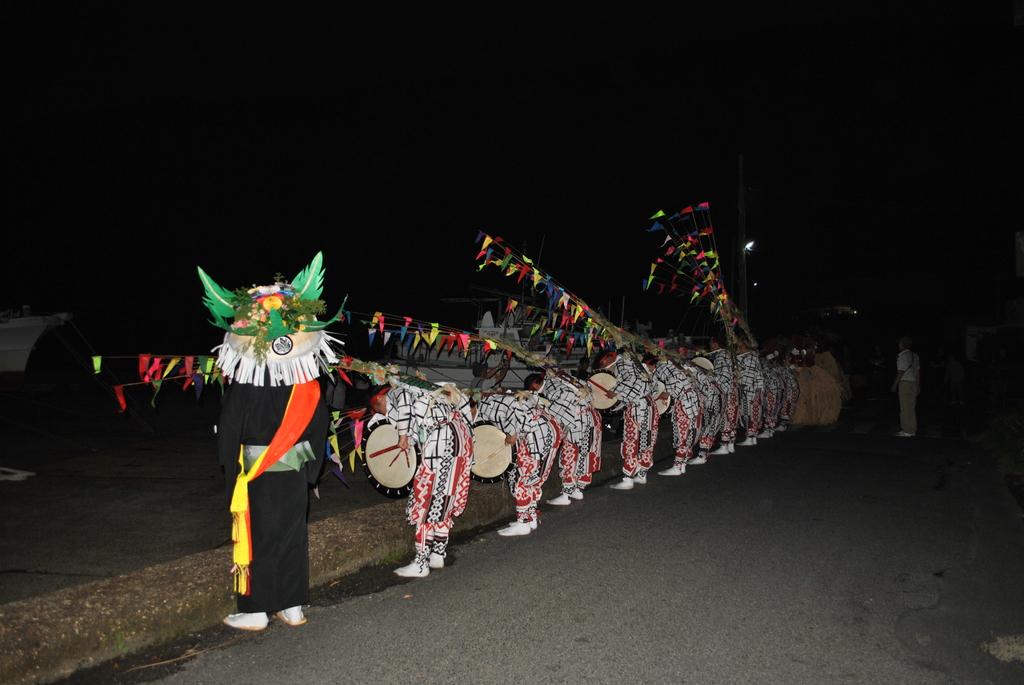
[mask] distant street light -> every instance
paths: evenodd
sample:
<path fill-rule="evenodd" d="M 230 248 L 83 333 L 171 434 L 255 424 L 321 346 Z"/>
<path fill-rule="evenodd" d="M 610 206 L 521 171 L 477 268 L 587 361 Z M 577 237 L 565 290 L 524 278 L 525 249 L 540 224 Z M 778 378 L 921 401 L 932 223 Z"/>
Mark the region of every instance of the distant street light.
<path fill-rule="evenodd" d="M 752 252 L 754 247 L 755 241 L 751 240 L 744 245 L 744 251 L 747 252 Z"/>

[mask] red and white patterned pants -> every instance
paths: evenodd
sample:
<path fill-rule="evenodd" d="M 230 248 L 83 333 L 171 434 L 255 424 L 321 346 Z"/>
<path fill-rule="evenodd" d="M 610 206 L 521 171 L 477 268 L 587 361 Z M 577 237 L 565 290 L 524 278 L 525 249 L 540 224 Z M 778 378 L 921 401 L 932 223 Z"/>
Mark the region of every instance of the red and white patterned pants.
<path fill-rule="evenodd" d="M 624 474 L 629 477 L 644 476 L 653 464 L 653 454 L 660 416 L 651 397 L 645 397 L 643 401 L 636 404 L 627 405 L 623 413 L 624 421 L 621 451 Z"/>
<path fill-rule="evenodd" d="M 737 387 L 735 385 L 727 387 L 727 394 L 725 400 L 725 410 L 724 425 L 721 435 L 721 441 L 724 443 L 730 443 L 735 440 L 738 420 L 739 416 L 739 395 Z"/>
<path fill-rule="evenodd" d="M 437 436 L 432 436 L 421 445 L 424 454 L 414 476 L 413 485 L 407 506 L 407 517 L 411 525 L 415 526 L 415 541 L 418 559 L 432 552 L 445 556 L 449 535 L 454 519 L 463 513 L 467 504 L 470 482 L 470 467 L 473 455 L 472 435 L 467 424 L 460 414 L 455 414 L 450 422 L 436 428 Z"/>
<path fill-rule="evenodd" d="M 590 410 L 593 416 L 593 422 L 594 426 L 590 436 L 588 448 L 586 473 L 581 476 L 579 480 L 579 486 L 581 490 L 592 483 L 593 474 L 599 471 L 601 467 L 601 454 L 603 423 L 603 418 L 599 410 L 591 408 Z"/>
<path fill-rule="evenodd" d="M 695 417 L 690 417 L 686 412 L 682 402 L 674 401 L 671 408 L 671 415 L 673 434 L 674 466 L 680 467 L 686 464 L 693 456 L 693 446 L 701 427 L 702 412 L 698 412 Z"/>
<path fill-rule="evenodd" d="M 537 519 L 537 506 L 542 494 L 542 487 L 549 476 L 562 438 L 558 423 L 545 414 L 541 417 L 548 425 L 530 436 L 521 436 L 516 443 L 516 466 L 513 477 L 509 479 L 509 486 L 516 503 L 517 521 L 528 523 Z"/>

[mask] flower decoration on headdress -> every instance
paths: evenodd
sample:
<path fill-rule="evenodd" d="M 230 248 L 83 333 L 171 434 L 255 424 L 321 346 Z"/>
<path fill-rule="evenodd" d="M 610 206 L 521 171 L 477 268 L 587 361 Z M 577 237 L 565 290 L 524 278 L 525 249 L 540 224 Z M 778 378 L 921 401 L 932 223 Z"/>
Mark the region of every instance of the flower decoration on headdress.
<path fill-rule="evenodd" d="M 270 385 L 289 384 L 318 377 L 320 363 L 337 361 L 328 343 L 335 341 L 323 332 L 326 327 L 338 320 L 342 310 L 326 321 L 316 319 L 326 311 L 325 303 L 320 299 L 325 273 L 322 264 L 322 253 L 317 253 L 313 260 L 290 281 L 278 274 L 273 284 L 228 290 L 218 284 L 199 267 L 198 272 L 205 289 L 204 303 L 213 317 L 211 323 L 228 332 L 217 362 L 225 372 L 240 382 L 261 385 L 265 371 L 270 370 Z"/>

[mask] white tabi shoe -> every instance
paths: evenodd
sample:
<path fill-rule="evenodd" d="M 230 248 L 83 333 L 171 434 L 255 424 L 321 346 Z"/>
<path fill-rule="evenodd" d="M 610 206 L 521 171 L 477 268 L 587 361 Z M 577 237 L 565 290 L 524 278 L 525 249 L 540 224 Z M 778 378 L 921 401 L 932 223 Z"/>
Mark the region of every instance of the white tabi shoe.
<path fill-rule="evenodd" d="M 660 471 L 658 475 L 665 476 L 677 476 L 681 475 L 685 473 L 685 464 L 681 467 L 673 465 L 673 466 L 665 470 Z"/>
<path fill-rule="evenodd" d="M 428 564 L 430 569 L 443 569 L 445 566 L 445 557 L 435 553 L 431 553 L 429 557 Z"/>
<path fill-rule="evenodd" d="M 722 455 L 730 453 L 729 445 L 732 443 L 721 443 L 719 447 L 709 453 L 712 455 Z"/>
<path fill-rule="evenodd" d="M 568 495 L 567 496 L 564 492 L 556 497 L 547 501 L 548 504 L 559 506 L 565 506 L 570 505 L 571 501 Z"/>
<path fill-rule="evenodd" d="M 516 536 L 524 536 L 529 534 L 532 530 L 531 526 L 529 523 L 517 521 L 498 531 L 498 535 L 507 537 Z"/>
<path fill-rule="evenodd" d="M 529 522 L 529 523 L 531 530 L 536 530 L 538 526 L 538 519 L 534 519 Z"/>
<path fill-rule="evenodd" d="M 279 611 L 275 614 L 278 619 L 287 625 L 294 627 L 304 625 L 307 621 L 300 605 Z"/>
<path fill-rule="evenodd" d="M 731 453 L 735 453 L 735 442 L 733 441 L 728 443 L 728 452 Z"/>
<path fill-rule="evenodd" d="M 699 455 L 691 459 L 687 463 L 687 465 L 699 465 L 707 463 L 707 457 L 703 455 Z"/>
<path fill-rule="evenodd" d="M 634 485 L 631 477 L 626 476 L 620 481 L 609 486 L 611 489 L 618 490 L 626 490 L 633 489 Z"/>
<path fill-rule="evenodd" d="M 773 429 L 767 429 L 757 434 L 756 437 L 766 439 L 773 437 Z"/>
<path fill-rule="evenodd" d="M 263 630 L 267 627 L 269 620 L 266 612 L 260 612 L 256 613 L 243 613 L 231 614 L 222 620 L 224 624 L 237 629 L 251 631 L 259 631 Z"/>
<path fill-rule="evenodd" d="M 415 559 L 413 562 L 405 566 L 399 568 L 394 571 L 395 574 L 401 577 L 414 578 L 422 578 L 428 576 L 430 571 L 429 567 L 427 565 L 423 565 Z"/>
<path fill-rule="evenodd" d="M 740 442 L 736 443 L 736 445 L 741 446 L 752 446 L 756 445 L 756 437 L 748 437 Z"/>
<path fill-rule="evenodd" d="M 584 499 L 584 493 L 580 490 L 576 490 L 568 495 L 570 499 L 580 501 Z"/>
<path fill-rule="evenodd" d="M 778 424 L 774 430 L 778 432 L 784 432 L 788 429 L 787 428 L 786 424 Z"/>
<path fill-rule="evenodd" d="M 633 477 L 633 483 L 637 485 L 644 485 L 647 483 L 647 479 L 646 474 L 641 475 L 637 475 Z"/>

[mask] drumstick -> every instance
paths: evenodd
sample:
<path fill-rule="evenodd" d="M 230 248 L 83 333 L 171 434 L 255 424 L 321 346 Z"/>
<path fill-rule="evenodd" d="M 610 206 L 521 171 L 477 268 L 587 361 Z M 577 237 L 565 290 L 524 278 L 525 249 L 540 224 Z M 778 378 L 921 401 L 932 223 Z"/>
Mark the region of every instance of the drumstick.
<path fill-rule="evenodd" d="M 604 387 L 600 384 L 596 382 L 591 379 L 588 379 L 588 381 L 599 389 L 606 393 L 610 393 L 611 391 L 607 388 Z"/>
<path fill-rule="evenodd" d="M 399 456 L 406 456 L 406 466 L 409 467 L 408 458 L 408 453 L 407 449 L 403 449 L 400 453 L 395 456 L 389 463 L 389 467 L 393 465 Z"/>
<path fill-rule="evenodd" d="M 367 458 L 373 458 L 380 455 L 400 448 L 398 444 L 393 445 L 393 446 L 381 449 L 371 454 L 369 454 Z"/>

